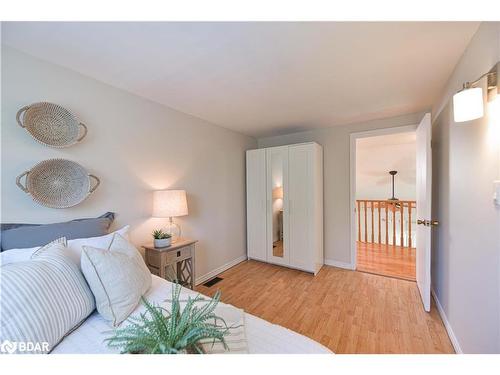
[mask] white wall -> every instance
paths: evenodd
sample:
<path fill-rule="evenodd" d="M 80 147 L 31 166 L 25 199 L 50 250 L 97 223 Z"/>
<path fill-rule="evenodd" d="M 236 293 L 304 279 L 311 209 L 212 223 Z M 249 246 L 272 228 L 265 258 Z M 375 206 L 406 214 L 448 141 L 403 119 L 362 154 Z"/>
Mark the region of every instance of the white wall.
<path fill-rule="evenodd" d="M 188 196 L 189 216 L 179 219 L 184 236 L 198 239 L 197 252 L 197 276 L 203 275 L 246 254 L 245 195 L 245 150 L 257 147 L 253 138 L 230 131 L 115 88 L 61 67 L 33 58 L 10 48 L 2 47 L 2 105 L 1 154 L 2 222 L 54 222 L 83 217 L 97 216 L 107 211 L 116 211 L 117 217 L 114 228 L 128 224 L 132 226 L 132 240 L 137 245 L 151 241 L 149 234 L 153 228 L 161 226 L 165 221 L 151 218 L 152 190 L 172 188 L 186 189 Z M 58 210 L 43 207 L 34 203 L 29 196 L 16 187 L 15 177 L 41 160 L 55 157 L 68 158 L 81 164 L 101 179 L 101 185 L 88 200 L 73 208 Z M 15 121 L 16 111 L 23 106 L 38 101 L 48 101 L 60 104 L 74 112 L 89 127 L 89 134 L 81 144 L 62 150 L 50 148 L 37 143 Z"/>
<path fill-rule="evenodd" d="M 262 138 L 257 141 L 260 148 L 304 142 L 314 141 L 323 146 L 324 168 L 324 251 L 326 260 L 341 265 L 351 265 L 350 244 L 350 134 L 354 132 L 418 124 L 423 116 L 423 112 L 403 116 L 343 126 L 337 126 L 329 128 L 296 133 L 287 135 Z"/>
<path fill-rule="evenodd" d="M 488 113 L 484 118 L 465 123 L 453 123 L 453 113 L 452 96 L 461 86 L 463 82 L 474 80 L 487 71 L 500 59 L 500 23 L 482 23 L 460 60 L 448 82 L 440 99 L 433 110 L 433 218 L 438 219 L 441 225 L 433 233 L 432 264 L 432 285 L 452 330 L 452 335 L 464 353 L 500 353 L 500 209 L 492 204 L 493 181 L 500 178 L 500 162 L 499 157 L 500 139 L 498 131 L 500 123 L 492 121 Z"/>

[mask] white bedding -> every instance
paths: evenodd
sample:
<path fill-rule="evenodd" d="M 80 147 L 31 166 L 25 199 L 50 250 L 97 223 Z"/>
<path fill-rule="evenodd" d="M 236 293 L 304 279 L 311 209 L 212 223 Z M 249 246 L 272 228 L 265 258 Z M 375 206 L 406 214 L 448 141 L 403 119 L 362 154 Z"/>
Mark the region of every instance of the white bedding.
<path fill-rule="evenodd" d="M 268 322 L 252 315 L 245 313 L 245 326 L 249 353 L 275 354 L 282 353 L 312 353 L 319 354 L 332 352 L 322 345 L 304 336 L 282 327 Z M 106 321 L 95 311 L 82 325 L 55 347 L 52 353 L 57 354 L 80 354 L 117 353 L 118 351 L 108 348 L 103 341 L 109 334 L 103 333 L 112 330 Z M 147 299 L 153 302 L 159 303 L 171 297 L 171 283 L 152 274 L 152 286 L 146 295 Z M 138 306 L 132 315 L 137 314 L 143 310 L 143 306 Z M 182 290 L 190 295 L 197 293 L 186 289 Z"/>

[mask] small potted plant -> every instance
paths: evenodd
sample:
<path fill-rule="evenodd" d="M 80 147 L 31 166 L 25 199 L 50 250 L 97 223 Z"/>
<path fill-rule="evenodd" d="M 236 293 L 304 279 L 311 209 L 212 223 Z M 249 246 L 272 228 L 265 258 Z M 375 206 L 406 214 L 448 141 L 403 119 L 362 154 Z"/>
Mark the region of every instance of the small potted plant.
<path fill-rule="evenodd" d="M 158 230 L 154 230 L 152 234 L 154 239 L 154 247 L 156 248 L 160 248 L 167 247 L 171 245 L 171 235 L 167 233 L 160 229 L 156 229 Z"/>

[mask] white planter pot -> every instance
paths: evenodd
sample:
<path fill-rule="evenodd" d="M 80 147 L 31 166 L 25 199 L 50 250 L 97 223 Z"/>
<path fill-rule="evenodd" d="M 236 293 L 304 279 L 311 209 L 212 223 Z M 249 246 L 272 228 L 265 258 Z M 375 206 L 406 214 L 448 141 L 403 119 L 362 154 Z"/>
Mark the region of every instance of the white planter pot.
<path fill-rule="evenodd" d="M 167 247 L 171 245 L 171 238 L 168 238 L 164 239 L 154 239 L 154 247 L 157 248 L 162 248 Z"/>

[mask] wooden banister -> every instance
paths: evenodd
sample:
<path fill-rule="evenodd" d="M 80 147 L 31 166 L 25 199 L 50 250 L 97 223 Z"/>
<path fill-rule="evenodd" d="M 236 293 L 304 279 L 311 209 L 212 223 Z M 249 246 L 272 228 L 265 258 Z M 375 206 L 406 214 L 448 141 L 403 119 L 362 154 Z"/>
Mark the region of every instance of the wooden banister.
<path fill-rule="evenodd" d="M 400 206 L 400 242 L 401 246 L 404 246 L 404 206 L 402 203 Z"/>
<path fill-rule="evenodd" d="M 379 203 L 378 208 L 378 243 L 381 244 L 381 211 L 382 207 Z"/>
<path fill-rule="evenodd" d="M 396 245 L 396 210 L 396 206 L 395 204 L 391 202 L 391 208 L 393 215 L 392 214 L 393 232 L 393 245 Z"/>
<path fill-rule="evenodd" d="M 367 201 L 364 201 L 364 217 L 365 235 L 365 242 L 368 242 L 368 237 L 367 222 Z"/>
<path fill-rule="evenodd" d="M 412 226 L 412 207 L 410 204 L 410 207 L 408 211 L 408 231 L 409 235 L 408 240 L 408 247 L 412 248 L 412 238 L 411 234 Z"/>
<path fill-rule="evenodd" d="M 357 203 L 358 219 L 358 241 L 361 242 L 361 215 L 360 217 L 361 202 L 359 201 L 355 202 Z"/>
<path fill-rule="evenodd" d="M 389 222 L 388 207 L 386 202 L 385 205 L 385 210 L 386 230 L 386 237 L 385 244 L 389 244 L 389 228 L 388 224 Z"/>
<path fill-rule="evenodd" d="M 371 242 L 374 243 L 374 203 L 372 200 L 371 205 Z"/>
<path fill-rule="evenodd" d="M 415 244 L 412 235 L 412 220 L 415 216 L 412 210 L 416 209 L 416 201 L 403 200 L 399 201 L 385 200 L 361 199 L 356 201 L 357 220 L 358 232 L 357 238 L 359 242 L 368 242 L 405 247 L 411 247 Z M 381 229 L 385 227 L 385 236 L 384 237 Z M 385 226 L 381 224 L 385 218 Z M 397 228 L 399 228 L 399 236 L 397 233 Z M 371 222 L 369 226 L 368 222 L 369 218 Z M 384 216 L 382 213 L 383 209 L 385 212 Z M 396 224 L 399 219 L 399 225 Z"/>

